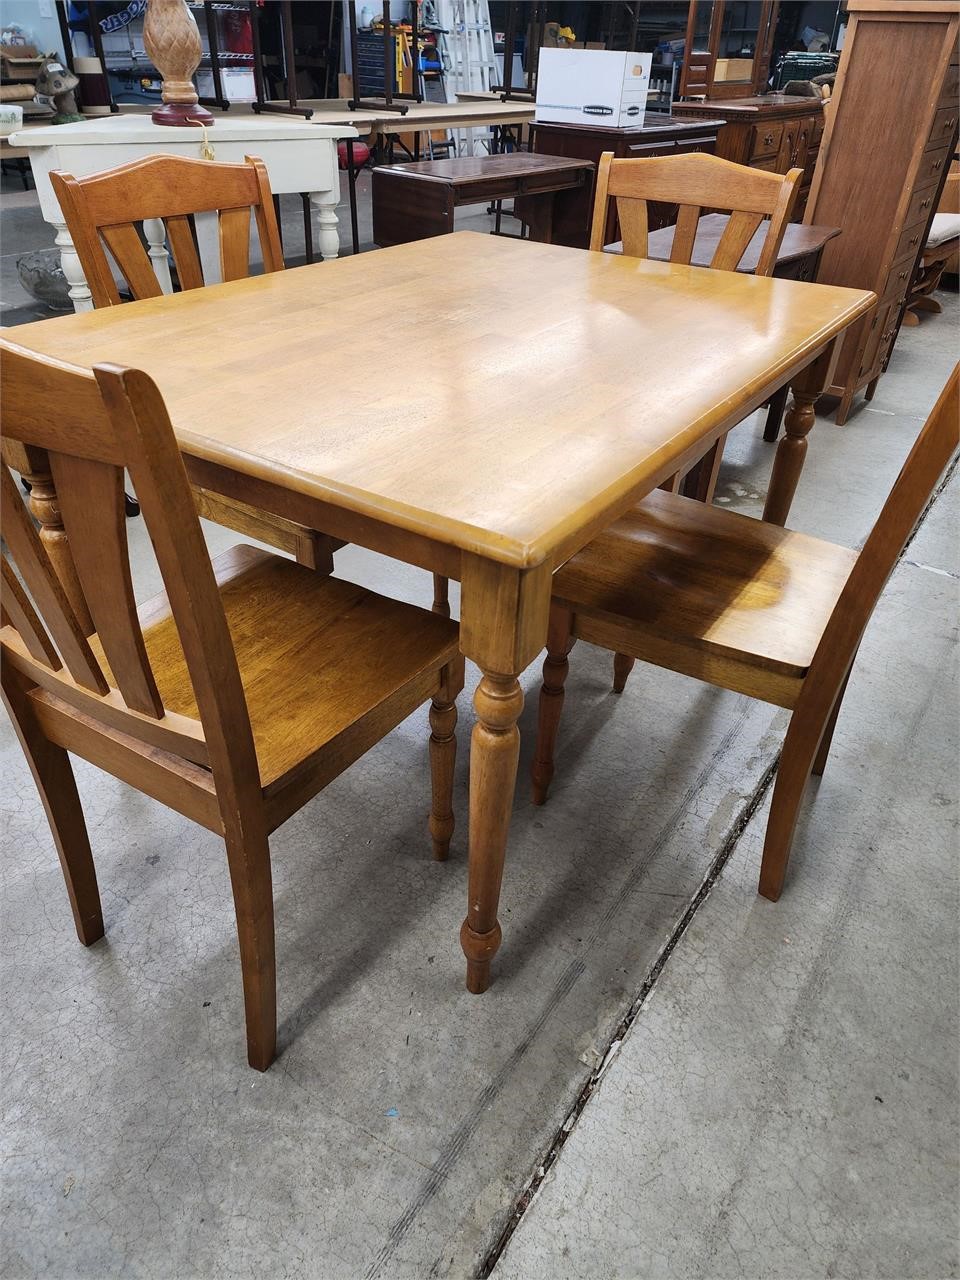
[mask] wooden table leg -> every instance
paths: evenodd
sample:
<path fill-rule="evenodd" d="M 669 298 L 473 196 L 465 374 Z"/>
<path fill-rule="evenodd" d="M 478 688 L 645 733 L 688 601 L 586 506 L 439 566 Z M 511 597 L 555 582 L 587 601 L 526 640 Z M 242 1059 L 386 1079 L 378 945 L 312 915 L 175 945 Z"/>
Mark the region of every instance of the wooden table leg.
<path fill-rule="evenodd" d="M 792 385 L 793 399 L 784 419 L 785 434 L 778 445 L 763 515 L 765 521 L 782 526 L 786 523 L 803 466 L 807 449 L 807 436 L 815 421 L 814 404 L 829 383 L 839 351 L 839 342 L 835 339 L 815 360 L 794 379 Z"/>
<path fill-rule="evenodd" d="M 463 558 L 461 589 L 461 650 L 479 664 L 483 674 L 473 699 L 477 717 L 471 738 L 468 909 L 459 937 L 467 962 L 467 990 L 479 994 L 490 984 L 490 964 L 502 941 L 497 915 L 519 754 L 518 722 L 525 701 L 517 677 L 543 648 L 547 632 L 552 574 L 548 564 L 524 571 L 466 554 Z"/>
<path fill-rule="evenodd" d="M 525 700 L 516 675 L 502 675 L 484 672 L 473 699 L 477 718 L 471 737 L 468 909 L 461 931 L 461 944 L 467 960 L 467 989 L 478 994 L 488 989 L 491 960 L 501 944 L 501 932 L 497 913 L 519 755 L 519 732 L 517 725 Z"/>

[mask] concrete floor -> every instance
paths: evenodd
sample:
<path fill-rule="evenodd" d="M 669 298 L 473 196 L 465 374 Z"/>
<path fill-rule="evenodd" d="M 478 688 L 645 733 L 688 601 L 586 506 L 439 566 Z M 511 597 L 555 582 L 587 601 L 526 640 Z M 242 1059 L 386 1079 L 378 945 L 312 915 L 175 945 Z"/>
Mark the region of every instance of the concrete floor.
<path fill-rule="evenodd" d="M 469 1276 L 493 1266 L 500 1277 L 942 1277 L 956 1273 L 957 1210 L 956 513 L 957 480 L 946 487 L 889 586 L 851 682 L 831 762 L 798 834 L 788 889 L 775 907 L 754 894 L 769 771 L 781 742 L 786 713 L 640 665 L 621 699 L 609 694 L 610 655 L 577 646 L 553 798 L 539 811 L 519 786 L 500 911 L 505 935 L 492 989 L 480 999 L 466 994 L 457 935 L 465 904 L 466 751 L 471 710 L 461 699 L 458 827 L 449 864 L 431 862 L 425 828 L 428 783 L 425 716 L 414 716 L 273 837 L 282 1055 L 264 1077 L 245 1068 L 239 971 L 225 857 L 216 838 L 80 762 L 76 770 L 99 870 L 108 936 L 88 951 L 77 944 L 55 855 L 29 775 L 6 720 L 0 722 L 3 799 L 3 1097 L 0 1273 L 6 1277 L 245 1277 L 265 1273 L 308 1278 Z M 819 418 L 791 524 L 852 545 L 862 541 L 956 355 L 958 297 L 943 294 L 947 314 L 903 335 L 875 400 L 841 429 Z M 756 512 L 773 452 L 759 437 L 759 417 L 731 435 L 718 500 Z M 338 554 L 338 572 L 423 604 L 430 597 L 427 576 L 351 547 Z M 498 1245 L 535 1173 L 605 1057 L 609 1064 L 502 1256 Z M 17 253 L 45 234 L 34 205 L 17 194 L 3 213 L 2 284 Z M 156 587 L 141 521 L 128 523 L 139 595 Z M 641 991 L 647 995 L 616 1054 L 606 1052 Z M 533 698 L 523 714 L 522 780 L 530 762 Z M 5 288 L 4 324 L 29 307 Z M 214 551 L 235 538 L 208 525 Z"/>

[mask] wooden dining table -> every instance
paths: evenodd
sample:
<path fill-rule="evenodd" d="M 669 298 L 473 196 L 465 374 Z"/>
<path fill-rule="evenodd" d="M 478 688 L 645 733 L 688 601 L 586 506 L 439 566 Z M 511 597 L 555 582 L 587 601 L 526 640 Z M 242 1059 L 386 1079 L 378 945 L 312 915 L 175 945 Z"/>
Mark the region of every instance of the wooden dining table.
<path fill-rule="evenodd" d="M 552 574 L 557 566 L 789 381 L 795 392 L 772 472 L 764 517 L 783 524 L 799 479 L 818 395 L 829 379 L 840 336 L 875 300 L 871 292 L 676 265 L 463 232 L 373 253 L 18 327 L 7 336 L 23 346 L 86 368 L 103 363 L 140 368 L 153 377 L 165 399 L 193 483 L 461 583 L 460 646 L 480 668 L 471 741 L 468 904 L 461 934 L 470 991 L 485 991 L 501 937 L 498 909 L 519 752 L 520 675 L 545 645 Z M 67 587 L 71 569 L 49 475 L 36 474 L 44 500 L 34 504 Z"/>

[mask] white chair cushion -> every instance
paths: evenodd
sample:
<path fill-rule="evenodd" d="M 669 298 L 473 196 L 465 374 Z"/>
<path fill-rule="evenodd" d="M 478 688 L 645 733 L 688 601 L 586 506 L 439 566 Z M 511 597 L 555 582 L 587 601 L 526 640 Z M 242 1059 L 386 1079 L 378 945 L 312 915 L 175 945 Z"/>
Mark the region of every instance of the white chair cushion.
<path fill-rule="evenodd" d="M 926 243 L 927 247 L 934 247 L 954 238 L 960 238 L 960 214 L 954 213 L 936 213 L 933 218 L 929 234 Z"/>

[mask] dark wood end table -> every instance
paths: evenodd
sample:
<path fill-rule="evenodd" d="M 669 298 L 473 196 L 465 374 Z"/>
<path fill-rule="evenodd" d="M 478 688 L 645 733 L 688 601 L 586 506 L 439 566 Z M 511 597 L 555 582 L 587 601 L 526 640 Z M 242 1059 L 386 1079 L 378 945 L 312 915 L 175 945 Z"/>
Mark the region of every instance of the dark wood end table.
<path fill-rule="evenodd" d="M 373 171 L 373 239 L 378 246 L 384 247 L 451 233 L 454 229 L 454 210 L 460 206 L 521 197 L 536 197 L 525 202 L 524 217 L 530 225 L 531 239 L 550 244 L 552 237 L 556 193 L 591 190 L 595 167 L 592 161 L 523 152 L 510 152 L 491 156 L 470 157 L 377 167 Z"/>

